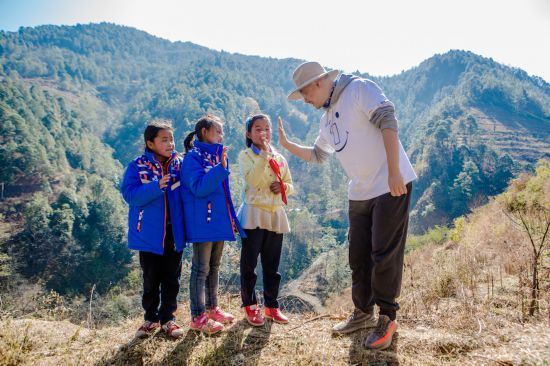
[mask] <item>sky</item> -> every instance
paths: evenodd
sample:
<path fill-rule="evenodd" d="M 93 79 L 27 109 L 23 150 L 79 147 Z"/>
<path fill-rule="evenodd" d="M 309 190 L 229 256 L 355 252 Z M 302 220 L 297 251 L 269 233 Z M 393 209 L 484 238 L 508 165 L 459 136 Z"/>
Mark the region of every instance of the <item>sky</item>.
<path fill-rule="evenodd" d="M 95 23 L 104 21 L 138 28 L 159 37 L 174 41 L 188 41 L 214 49 L 244 54 L 280 58 L 290 57 L 307 60 L 316 60 L 328 67 L 350 72 L 357 70 L 377 76 L 392 75 L 415 66 L 435 54 L 454 49 L 468 50 L 510 66 L 522 68 L 529 74 L 539 76 L 550 82 L 550 0 L 339 0 L 335 1 L 285 0 L 268 1 L 256 0 L 228 0 L 222 1 L 192 0 L 0 0 L 0 30 L 15 31 L 22 26 L 34 26 L 46 24 L 67 25 Z"/>

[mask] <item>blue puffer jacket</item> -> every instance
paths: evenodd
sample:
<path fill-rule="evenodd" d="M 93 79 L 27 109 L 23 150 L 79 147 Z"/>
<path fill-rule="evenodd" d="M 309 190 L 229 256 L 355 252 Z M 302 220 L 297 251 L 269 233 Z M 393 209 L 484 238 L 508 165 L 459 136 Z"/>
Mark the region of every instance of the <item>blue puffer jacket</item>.
<path fill-rule="evenodd" d="M 182 159 L 177 153 L 173 153 L 168 163 L 168 170 L 171 178 L 166 188 L 162 191 L 159 186 L 159 181 L 163 176 L 161 163 L 155 157 L 154 153 L 146 149 L 143 155 L 138 157 L 127 166 L 121 189 L 124 200 L 129 204 L 128 231 L 128 248 L 162 255 L 164 251 L 164 242 L 167 223 L 166 207 L 167 199 L 170 212 L 170 218 L 176 249 L 180 253 L 186 245 L 183 215 L 183 207 L 180 194 L 181 187 L 180 183 Z"/>
<path fill-rule="evenodd" d="M 182 188 L 181 193 L 185 209 L 184 214 L 185 218 L 186 240 L 191 243 L 196 243 L 214 241 L 235 241 L 234 229 L 238 231 L 241 237 L 246 237 L 242 228 L 236 217 L 230 194 L 228 178 L 230 169 L 225 169 L 220 163 L 223 145 L 219 144 L 210 144 L 194 141 L 194 147 L 185 156 L 182 168 Z"/>

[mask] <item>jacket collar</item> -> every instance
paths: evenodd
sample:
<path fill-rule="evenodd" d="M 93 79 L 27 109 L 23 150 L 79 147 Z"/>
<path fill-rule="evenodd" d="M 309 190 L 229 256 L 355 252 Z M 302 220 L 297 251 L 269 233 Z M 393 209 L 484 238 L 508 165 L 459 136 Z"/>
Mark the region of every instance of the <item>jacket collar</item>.
<path fill-rule="evenodd" d="M 153 151 L 152 151 L 147 148 L 146 148 L 143 155 L 150 161 L 155 162 L 159 164 L 161 164 L 161 163 L 156 157 L 156 156 Z M 170 161 L 171 161 L 176 157 L 177 153 L 176 151 L 173 151 L 171 157 L 167 160 Z"/>
<path fill-rule="evenodd" d="M 193 146 L 204 152 L 211 154 L 220 154 L 223 150 L 223 145 L 221 144 L 213 144 L 201 142 L 197 140 L 193 141 Z"/>
<path fill-rule="evenodd" d="M 251 144 L 250 149 L 255 153 L 253 154 L 259 155 L 261 154 L 261 150 L 257 148 L 254 144 Z M 270 152 L 273 153 L 275 152 L 274 148 L 270 145 Z"/>
<path fill-rule="evenodd" d="M 253 144 L 251 144 L 250 148 L 251 148 L 253 152 L 257 155 L 260 155 L 261 151 L 262 150 L 260 150 Z"/>

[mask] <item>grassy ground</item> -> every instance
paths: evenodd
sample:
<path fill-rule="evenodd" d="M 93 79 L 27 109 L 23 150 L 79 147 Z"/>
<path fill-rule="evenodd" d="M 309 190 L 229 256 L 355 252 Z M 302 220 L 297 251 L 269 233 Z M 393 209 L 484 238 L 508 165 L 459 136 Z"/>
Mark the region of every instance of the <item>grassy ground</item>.
<path fill-rule="evenodd" d="M 400 299 L 399 328 L 391 348 L 384 351 L 366 351 L 361 344 L 370 331 L 365 330 L 346 336 L 331 336 L 331 327 L 348 315 L 352 308 L 350 289 L 335 293 L 333 289 L 347 287 L 334 285 L 333 281 L 347 283 L 350 274 L 334 275 L 334 269 L 347 267 L 346 250 L 339 250 L 316 261 L 290 289 L 281 306 L 290 315 L 291 323 L 285 326 L 268 322 L 263 327 L 253 328 L 243 321 L 238 295 L 222 294 L 221 306 L 237 315 L 237 320 L 219 335 L 208 337 L 188 330 L 188 303 L 181 303 L 176 316 L 187 332 L 182 339 L 172 340 L 160 332 L 145 340 L 134 340 L 133 335 L 141 322 L 140 311 L 134 307 L 129 318 L 110 324 L 101 319 L 83 316 L 81 325 L 69 322 L 55 302 L 45 300 L 47 311 L 28 313 L 0 312 L 0 366 L 17 365 L 293 365 L 550 365 L 550 288 L 548 268 L 544 267 L 536 316 L 529 317 L 527 309 L 530 299 L 529 248 L 523 233 L 510 224 L 494 204 L 490 204 L 470 214 L 462 231 L 452 233 L 459 239 L 423 244 L 408 254 L 405 260 L 402 291 Z M 320 313 L 311 312 L 314 307 L 303 303 L 310 296 L 316 296 L 321 302 Z M 31 290 L 20 292 L 19 303 L 33 303 Z M 87 314 L 89 303 L 81 302 L 73 312 Z M 95 310 L 89 314 L 105 314 Z"/>
<path fill-rule="evenodd" d="M 345 291 L 331 300 L 327 314 L 290 314 L 291 323 L 287 325 L 275 324 L 269 321 L 262 327 L 253 328 L 242 319 L 237 297 L 223 297 L 223 306 L 237 314 L 237 320 L 222 333 L 208 337 L 187 329 L 187 303 L 181 306 L 176 316 L 186 328 L 186 335 L 180 340 L 170 339 L 160 332 L 144 340 L 133 340 L 133 335 L 141 321 L 140 317 L 100 329 L 92 329 L 65 321 L 48 321 L 32 319 L 5 320 L 0 335 L 1 365 L 258 365 L 432 365 L 550 365 L 550 325 L 547 321 L 521 324 L 503 319 L 463 319 L 465 315 L 451 302 L 441 305 L 440 309 L 424 319 L 401 318 L 398 332 L 391 348 L 384 351 L 366 351 L 361 344 L 370 331 L 366 330 L 347 336 L 332 336 L 330 330 L 333 324 L 344 318 L 351 306 L 349 292 Z M 436 320 L 444 314 L 459 324 L 469 320 L 471 327 L 453 327 Z"/>

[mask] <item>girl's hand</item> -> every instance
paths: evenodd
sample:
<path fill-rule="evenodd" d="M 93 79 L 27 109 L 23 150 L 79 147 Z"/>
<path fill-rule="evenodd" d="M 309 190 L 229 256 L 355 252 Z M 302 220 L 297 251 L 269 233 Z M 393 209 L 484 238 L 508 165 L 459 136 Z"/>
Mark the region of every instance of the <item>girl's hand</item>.
<path fill-rule="evenodd" d="M 272 193 L 277 194 L 281 193 L 281 187 L 280 182 L 276 181 L 273 181 L 270 186 L 270 189 Z"/>
<path fill-rule="evenodd" d="M 269 142 L 266 136 L 260 138 L 261 144 L 262 145 L 257 147 L 261 148 L 259 149 L 266 152 L 270 152 Z"/>
<path fill-rule="evenodd" d="M 281 117 L 278 117 L 278 128 L 279 140 L 279 144 L 284 147 L 287 145 L 288 141 L 283 125 L 283 122 Z"/>
<path fill-rule="evenodd" d="M 226 168 L 227 170 L 227 154 L 228 148 L 226 145 L 224 148 L 223 146 L 223 151 L 221 157 L 221 164 L 225 170 Z"/>
<path fill-rule="evenodd" d="M 159 184 L 160 189 L 165 189 L 167 186 L 170 178 L 170 174 L 166 174 L 160 179 Z"/>

